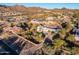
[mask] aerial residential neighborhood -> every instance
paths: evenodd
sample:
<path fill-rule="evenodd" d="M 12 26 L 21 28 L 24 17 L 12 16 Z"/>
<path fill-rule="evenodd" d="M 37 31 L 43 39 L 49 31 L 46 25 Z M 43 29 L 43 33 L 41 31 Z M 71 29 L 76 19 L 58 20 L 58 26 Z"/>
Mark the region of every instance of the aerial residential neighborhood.
<path fill-rule="evenodd" d="M 61 7 L 63 8 L 54 8 L 54 9 L 39 7 L 28 7 L 24 5 L 10 5 L 12 6 L 8 5 L 2 5 L 4 4 L 0 5 L 0 55 L 78 55 L 79 53 L 79 9 L 65 8 Z"/>

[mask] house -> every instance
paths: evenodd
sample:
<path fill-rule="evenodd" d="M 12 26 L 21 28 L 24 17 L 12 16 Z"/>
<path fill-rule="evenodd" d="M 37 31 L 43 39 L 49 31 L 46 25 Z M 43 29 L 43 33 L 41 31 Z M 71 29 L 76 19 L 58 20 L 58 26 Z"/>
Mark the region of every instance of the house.
<path fill-rule="evenodd" d="M 41 24 L 43 22 L 37 19 L 33 19 L 32 18 L 31 23 L 36 24 Z"/>
<path fill-rule="evenodd" d="M 37 29 L 38 32 L 42 32 L 47 33 L 50 31 L 51 32 L 55 32 L 56 33 L 62 28 L 59 26 L 38 26 Z"/>
<path fill-rule="evenodd" d="M 0 26 L 5 27 L 9 26 L 9 23 L 4 21 L 0 21 Z"/>
<path fill-rule="evenodd" d="M 78 41 L 79 41 L 79 29 L 76 29 L 75 32 L 75 40 Z"/>
<path fill-rule="evenodd" d="M 17 15 L 23 14 L 20 12 L 1 12 L 0 14 L 4 16 L 8 16 Z"/>
<path fill-rule="evenodd" d="M 71 17 L 69 16 L 64 16 L 63 21 L 66 22 L 70 22 L 71 21 Z"/>
<path fill-rule="evenodd" d="M 11 27 L 10 30 L 14 31 L 16 33 L 20 32 L 22 29 L 20 27 L 14 26 L 15 27 Z"/>
<path fill-rule="evenodd" d="M 2 15 L 1 11 L 0 13 L 0 17 Z"/>
<path fill-rule="evenodd" d="M 53 25 L 51 26 L 58 25 L 59 27 L 59 22 L 56 20 L 51 21 L 49 20 L 44 20 L 40 19 L 42 20 L 36 19 L 35 19 L 31 20 L 32 25 L 33 24 L 36 24 L 41 25 L 39 24 L 46 25 Z"/>
<path fill-rule="evenodd" d="M 7 21 L 12 22 L 16 22 L 16 18 L 10 17 L 9 18 L 8 16 Z"/>
<path fill-rule="evenodd" d="M 47 21 L 51 21 L 56 20 L 56 17 L 50 17 L 52 16 L 46 18 Z"/>
<path fill-rule="evenodd" d="M 79 41 L 79 24 L 78 22 L 75 26 L 74 30 L 73 31 L 75 36 L 75 40 L 78 41 Z"/>
<path fill-rule="evenodd" d="M 25 16 L 24 16 L 19 20 L 22 22 L 28 22 L 29 21 L 29 17 Z"/>

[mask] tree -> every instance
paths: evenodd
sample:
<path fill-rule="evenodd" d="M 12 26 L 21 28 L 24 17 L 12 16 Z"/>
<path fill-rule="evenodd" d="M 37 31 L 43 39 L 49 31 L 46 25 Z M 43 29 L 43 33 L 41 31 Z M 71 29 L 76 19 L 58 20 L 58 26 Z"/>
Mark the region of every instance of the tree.
<path fill-rule="evenodd" d="M 4 32 L 3 31 L 3 29 L 0 25 L 0 33 Z"/>
<path fill-rule="evenodd" d="M 15 23 L 11 22 L 10 25 L 11 23 L 11 27 L 15 26 Z"/>
<path fill-rule="evenodd" d="M 35 34 L 37 35 L 33 36 L 33 37 L 36 41 L 41 42 L 44 40 L 43 34 L 40 32 L 36 32 Z"/>
<path fill-rule="evenodd" d="M 28 28 L 28 24 L 24 23 L 26 22 L 21 22 L 21 24 L 20 22 L 18 26 L 22 28 L 23 30 L 27 30 L 25 29 Z"/>
<path fill-rule="evenodd" d="M 63 28 L 66 28 L 67 24 L 68 23 L 63 23 L 61 24 Z"/>
<path fill-rule="evenodd" d="M 62 48 L 60 47 L 63 46 L 65 42 L 64 40 L 60 39 L 56 39 L 54 43 L 54 49 Z"/>
<path fill-rule="evenodd" d="M 72 42 L 73 41 L 75 41 L 75 36 L 70 34 L 67 38 L 66 40 L 68 40 Z"/>
<path fill-rule="evenodd" d="M 78 55 L 79 53 L 79 48 L 77 47 L 73 47 L 71 51 L 72 53 L 72 55 Z"/>
<path fill-rule="evenodd" d="M 66 30 L 64 28 L 60 30 L 59 33 L 61 38 L 64 38 L 66 35 Z"/>
<path fill-rule="evenodd" d="M 44 52 L 42 53 L 46 55 L 50 55 L 54 54 L 55 50 L 54 52 L 53 44 L 51 47 L 51 45 L 43 44 L 42 51 Z"/>

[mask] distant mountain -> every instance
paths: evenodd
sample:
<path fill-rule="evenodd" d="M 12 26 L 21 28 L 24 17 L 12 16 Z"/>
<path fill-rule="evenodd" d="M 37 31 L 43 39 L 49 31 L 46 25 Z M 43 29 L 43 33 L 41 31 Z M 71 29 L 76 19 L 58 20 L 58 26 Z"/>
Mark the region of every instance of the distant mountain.
<path fill-rule="evenodd" d="M 26 7 L 22 5 L 16 5 L 12 6 L 0 5 L 0 11 L 5 11 L 3 12 L 8 11 L 16 11 L 29 12 L 36 12 L 44 10 L 46 10 L 46 9 L 38 7 Z"/>
<path fill-rule="evenodd" d="M 71 12 L 75 11 L 79 11 L 77 8 L 77 10 L 75 9 L 69 9 L 65 8 L 57 9 L 58 8 L 54 9 L 47 9 L 39 7 L 27 7 L 23 5 L 18 5 L 10 6 L 4 5 L 0 5 L 0 12 L 8 12 L 12 11 L 10 12 L 14 11 L 18 11 L 31 14 L 36 13 L 41 13 L 39 12 L 43 13 L 43 11 L 47 11 L 56 12 L 64 12 L 68 13 L 68 11 Z"/>
<path fill-rule="evenodd" d="M 0 5 L 0 7 L 8 7 L 5 5 Z"/>

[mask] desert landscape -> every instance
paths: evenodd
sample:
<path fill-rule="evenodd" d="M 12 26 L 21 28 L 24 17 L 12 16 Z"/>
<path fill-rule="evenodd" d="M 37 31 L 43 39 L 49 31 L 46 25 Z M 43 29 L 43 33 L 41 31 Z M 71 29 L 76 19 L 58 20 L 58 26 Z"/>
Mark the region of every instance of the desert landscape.
<path fill-rule="evenodd" d="M 6 5 L 1 5 L 0 3 L 0 55 L 78 55 L 79 53 L 79 9 L 71 9 L 63 7 L 61 8 L 57 8 L 51 9 L 40 7 L 29 7 L 22 5 L 20 5 L 16 4 L 12 6 Z"/>

